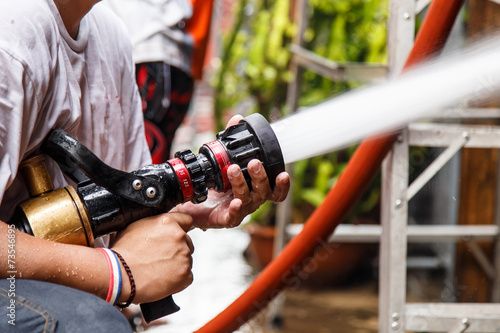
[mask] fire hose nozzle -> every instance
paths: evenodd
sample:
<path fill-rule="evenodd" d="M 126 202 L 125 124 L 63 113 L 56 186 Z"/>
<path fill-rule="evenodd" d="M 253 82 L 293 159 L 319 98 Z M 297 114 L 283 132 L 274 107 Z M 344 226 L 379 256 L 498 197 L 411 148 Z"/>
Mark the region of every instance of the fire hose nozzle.
<path fill-rule="evenodd" d="M 55 160 L 63 172 L 79 185 L 76 190 L 69 186 L 62 189 L 52 190 L 51 183 L 47 179 L 48 172 L 41 172 L 37 169 L 46 170 L 44 162 L 37 160 L 37 167 L 28 168 L 26 180 L 30 189 L 36 196 L 18 206 L 13 217 L 9 222 L 15 225 L 19 229 L 35 236 L 61 242 L 91 246 L 95 238 L 123 229 L 131 223 L 140 219 L 169 211 L 177 205 L 189 201 L 197 204 L 206 200 L 209 188 L 221 193 L 230 189 L 227 173 L 229 166 L 233 164 L 239 165 L 250 189 L 251 181 L 247 168 L 248 161 L 258 158 L 262 163 L 272 188 L 279 173 L 285 170 L 284 160 L 277 138 L 268 122 L 259 114 L 252 114 L 236 124 L 217 134 L 216 140 L 203 145 L 196 155 L 189 150 L 177 151 L 174 159 L 155 165 L 149 165 L 132 172 L 126 172 L 112 168 L 103 162 L 81 143 L 62 130 L 54 130 L 43 143 L 42 152 Z M 179 309 L 170 297 L 159 301 L 141 305 L 144 317 L 148 322 L 176 311 Z"/>

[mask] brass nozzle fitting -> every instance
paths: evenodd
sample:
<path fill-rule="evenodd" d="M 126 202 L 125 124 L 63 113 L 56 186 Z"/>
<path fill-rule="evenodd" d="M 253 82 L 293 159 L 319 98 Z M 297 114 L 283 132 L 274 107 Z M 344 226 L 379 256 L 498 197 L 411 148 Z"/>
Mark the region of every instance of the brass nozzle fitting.
<path fill-rule="evenodd" d="M 94 239 L 89 218 L 84 206 L 80 198 L 74 188 L 70 186 L 54 190 L 54 186 L 46 165 L 44 155 L 37 155 L 22 162 L 20 166 L 20 171 L 24 178 L 27 187 L 32 198 L 19 206 L 23 211 L 35 237 L 46 239 L 63 243 L 89 246 L 93 246 Z"/>

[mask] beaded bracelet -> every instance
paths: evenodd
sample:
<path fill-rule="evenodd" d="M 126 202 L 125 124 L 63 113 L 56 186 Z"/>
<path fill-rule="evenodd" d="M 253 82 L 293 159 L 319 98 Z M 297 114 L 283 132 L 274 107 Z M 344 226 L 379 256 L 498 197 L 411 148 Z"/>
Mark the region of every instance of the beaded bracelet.
<path fill-rule="evenodd" d="M 131 292 L 129 297 L 125 304 L 117 304 L 118 307 L 123 309 L 124 308 L 128 307 L 132 302 L 135 296 L 136 290 L 135 281 L 132 274 L 131 270 L 127 264 L 122 256 L 117 252 L 113 250 L 111 250 L 120 260 L 128 275 L 130 283 L 131 288 Z"/>
<path fill-rule="evenodd" d="M 107 260 L 110 273 L 110 278 L 108 294 L 105 301 L 113 305 L 115 305 L 120 297 L 122 280 L 120 264 L 118 259 L 114 252 L 108 249 L 102 248 L 98 248 L 105 256 Z"/>

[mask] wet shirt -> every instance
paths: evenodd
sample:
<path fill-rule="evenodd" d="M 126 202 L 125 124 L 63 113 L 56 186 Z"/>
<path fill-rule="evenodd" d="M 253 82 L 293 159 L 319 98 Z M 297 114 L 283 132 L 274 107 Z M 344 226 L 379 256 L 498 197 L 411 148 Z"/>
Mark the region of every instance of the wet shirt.
<path fill-rule="evenodd" d="M 82 20 L 77 40 L 72 39 L 67 32 L 53 0 L 1 0 L 0 5 L 0 205 L 0 219 L 5 221 L 10 216 L 15 205 L 29 197 L 18 171 L 18 164 L 28 156 L 36 152 L 51 129 L 62 128 L 85 145 L 107 164 L 119 169 L 130 171 L 150 163 L 150 157 L 144 134 L 142 111 L 135 81 L 134 66 L 131 54 L 131 47 L 124 24 L 106 7 L 98 3 Z M 55 163 L 49 160 L 50 170 L 56 189 L 69 183 Z"/>

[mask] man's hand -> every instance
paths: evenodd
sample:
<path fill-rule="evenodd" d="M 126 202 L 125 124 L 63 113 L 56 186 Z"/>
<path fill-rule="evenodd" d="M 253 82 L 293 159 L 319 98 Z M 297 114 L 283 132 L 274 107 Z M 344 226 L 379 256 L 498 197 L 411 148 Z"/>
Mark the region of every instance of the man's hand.
<path fill-rule="evenodd" d="M 285 199 L 290 187 L 290 181 L 288 173 L 283 172 L 277 176 L 275 190 L 271 190 L 266 172 L 260 161 L 256 160 L 251 160 L 248 164 L 248 171 L 251 178 L 252 187 L 252 191 L 249 189 L 239 166 L 234 164 L 229 167 L 227 171 L 228 178 L 231 184 L 231 189 L 226 193 L 218 193 L 214 191 L 210 191 L 207 201 L 197 205 L 190 203 L 186 203 L 174 209 L 189 214 L 194 218 L 194 225 L 202 229 L 213 228 L 226 228 L 238 226 L 245 216 L 253 212 L 266 201 L 280 202 Z M 244 117 L 240 116 L 235 116 L 229 121 L 227 126 L 235 125 Z"/>
<path fill-rule="evenodd" d="M 155 301 L 183 290 L 193 282 L 192 265 L 192 254 L 194 250 L 193 243 L 187 233 L 193 225 L 193 219 L 188 215 L 180 213 L 167 213 L 158 216 L 150 217 L 132 223 L 124 230 L 119 232 L 111 248 L 122 255 L 132 271 L 136 285 L 136 296 L 133 303 L 142 303 Z M 130 285 L 124 281 L 121 300 L 126 300 L 130 294 Z"/>

